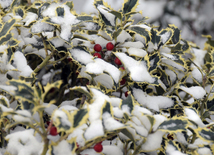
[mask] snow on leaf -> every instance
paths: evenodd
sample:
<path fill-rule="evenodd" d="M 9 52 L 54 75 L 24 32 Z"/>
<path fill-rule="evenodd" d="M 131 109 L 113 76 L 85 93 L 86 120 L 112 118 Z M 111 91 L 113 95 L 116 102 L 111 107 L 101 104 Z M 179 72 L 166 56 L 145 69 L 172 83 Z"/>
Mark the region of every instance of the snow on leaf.
<path fill-rule="evenodd" d="M 127 51 L 130 56 L 134 56 L 141 57 L 141 58 L 147 55 L 147 52 L 145 50 L 137 48 L 131 47 L 127 50 Z"/>
<path fill-rule="evenodd" d="M 121 149 L 117 146 L 111 145 L 104 145 L 103 148 L 102 154 L 103 153 L 107 155 L 114 155 L 112 154 L 119 155 L 123 155 L 123 153 Z"/>
<path fill-rule="evenodd" d="M 98 5 L 97 8 L 100 14 L 102 19 L 106 25 L 111 26 L 115 26 L 115 22 L 116 16 L 108 12 L 111 11 L 106 7 L 103 5 Z"/>
<path fill-rule="evenodd" d="M 201 99 L 206 95 L 206 91 L 200 86 L 193 86 L 188 88 L 184 86 L 180 86 L 179 88 L 192 96 L 196 99 Z"/>
<path fill-rule="evenodd" d="M 23 154 L 27 155 L 36 154 L 40 154 L 44 144 L 38 141 L 37 140 L 34 136 L 34 130 L 32 129 L 29 130 L 19 131 L 8 135 L 5 137 L 8 141 L 7 149 L 6 149 L 9 153 L 14 154 Z"/>
<path fill-rule="evenodd" d="M 158 110 L 166 108 L 173 106 L 174 105 L 174 101 L 171 99 L 167 97 L 163 96 L 151 96 L 147 94 L 141 90 L 139 89 L 133 88 L 133 95 L 138 102 L 142 105 L 150 109 L 152 109 L 156 111 L 160 111 Z"/>
<path fill-rule="evenodd" d="M 112 131 L 120 129 L 124 127 L 124 124 L 121 123 L 117 121 L 107 112 L 105 112 L 104 114 L 103 112 L 103 116 L 102 114 L 104 128 L 108 131 Z"/>
<path fill-rule="evenodd" d="M 190 108 L 186 108 L 184 109 L 186 116 L 187 114 L 187 118 L 192 121 L 196 123 L 198 126 L 204 128 L 202 127 L 206 127 L 205 126 L 198 114 L 196 113 L 197 112 Z"/>
<path fill-rule="evenodd" d="M 52 115 L 53 122 L 57 128 L 58 130 L 58 132 L 63 131 L 68 131 L 72 125 L 71 123 L 72 121 L 70 116 L 69 118 L 70 114 L 68 112 L 62 109 L 63 110 L 57 110 L 59 109 L 55 110 L 53 114 Z"/>
<path fill-rule="evenodd" d="M 93 56 L 88 53 L 85 49 L 79 46 L 77 47 L 75 47 L 70 50 L 71 56 L 76 60 L 82 64 L 86 65 L 87 64 L 93 62 Z"/>
<path fill-rule="evenodd" d="M 132 38 L 129 33 L 128 33 L 124 30 L 120 31 L 122 32 L 117 36 L 117 42 L 122 43 L 126 41 L 133 39 Z"/>
<path fill-rule="evenodd" d="M 102 123 L 103 122 L 99 119 L 94 121 L 93 121 L 86 130 L 84 134 L 85 140 L 86 138 L 86 141 L 92 140 L 94 139 L 105 135 L 104 130 Z"/>
<path fill-rule="evenodd" d="M 137 61 L 134 59 L 128 56 L 124 53 L 114 53 L 121 61 L 124 66 L 128 69 L 130 73 L 130 77 L 131 77 L 133 81 L 140 82 L 146 82 L 153 83 L 155 80 L 156 79 L 152 77 L 149 73 L 146 66 L 146 63 L 142 61 Z"/>
<path fill-rule="evenodd" d="M 34 71 L 29 67 L 31 66 L 27 65 L 27 61 L 23 53 L 19 51 L 16 51 L 14 55 L 14 59 L 12 60 L 14 60 L 14 64 L 19 71 L 21 71 L 20 75 L 23 76 L 29 77 L 32 73 Z"/>
<path fill-rule="evenodd" d="M 105 72 L 107 72 L 113 79 L 116 83 L 118 83 L 120 78 L 121 73 L 120 70 L 111 64 L 106 62 L 106 61 L 103 60 L 98 58 L 95 58 L 93 62 L 87 64 L 86 67 L 86 72 L 93 74 L 101 74 Z"/>
<path fill-rule="evenodd" d="M 165 133 L 166 132 L 158 131 L 157 131 L 153 133 L 148 135 L 147 138 L 146 142 L 140 147 L 145 151 L 154 151 L 160 148 L 161 148 L 161 146 L 162 138 Z"/>
<path fill-rule="evenodd" d="M 37 21 L 39 22 L 34 23 L 31 28 L 31 32 L 35 34 L 38 34 L 44 32 L 51 32 L 55 29 L 54 26 L 51 25 L 47 23 L 41 21 Z"/>
<path fill-rule="evenodd" d="M 168 42 L 171 38 L 173 34 L 172 30 L 168 28 L 166 29 L 164 29 L 159 32 L 159 36 L 161 37 L 161 41 L 163 44 L 163 45 L 167 43 L 168 43 Z"/>
<path fill-rule="evenodd" d="M 187 155 L 183 153 L 176 149 L 177 148 L 172 145 L 172 144 L 168 144 L 166 148 L 166 153 L 169 155 Z"/>

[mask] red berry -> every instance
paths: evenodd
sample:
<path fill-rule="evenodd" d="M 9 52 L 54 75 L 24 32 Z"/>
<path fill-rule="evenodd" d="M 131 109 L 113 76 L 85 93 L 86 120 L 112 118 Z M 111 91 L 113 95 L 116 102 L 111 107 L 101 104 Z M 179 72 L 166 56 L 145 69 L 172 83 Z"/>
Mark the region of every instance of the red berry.
<path fill-rule="evenodd" d="M 48 121 L 45 123 L 48 125 L 51 123 Z"/>
<path fill-rule="evenodd" d="M 127 81 L 123 78 L 120 82 L 120 85 L 124 85 L 126 82 Z"/>
<path fill-rule="evenodd" d="M 72 58 L 70 58 L 66 59 L 70 62 L 72 62 Z"/>
<path fill-rule="evenodd" d="M 126 69 L 122 66 L 121 69 L 124 70 Z"/>
<path fill-rule="evenodd" d="M 127 90 L 125 93 L 125 97 L 127 97 L 129 95 Z"/>
<path fill-rule="evenodd" d="M 94 146 L 94 150 L 97 152 L 102 152 L 103 148 L 103 146 L 99 143 L 98 143 Z"/>
<path fill-rule="evenodd" d="M 50 135 L 54 136 L 58 135 L 57 130 L 57 128 L 53 126 L 52 126 L 49 133 L 50 133 Z"/>
<path fill-rule="evenodd" d="M 116 63 L 114 64 L 121 65 L 122 65 L 121 61 L 117 58 L 115 58 L 114 62 Z"/>
<path fill-rule="evenodd" d="M 94 53 L 93 56 L 95 57 L 102 58 L 102 56 L 98 53 Z"/>
<path fill-rule="evenodd" d="M 96 44 L 94 45 L 94 49 L 96 52 L 100 52 L 102 49 L 101 45 L 100 44 Z"/>
<path fill-rule="evenodd" d="M 79 147 L 79 145 L 76 141 L 76 145 L 78 149 Z"/>
<path fill-rule="evenodd" d="M 110 42 L 106 44 L 106 49 L 109 50 L 113 50 L 114 49 L 114 45 Z"/>

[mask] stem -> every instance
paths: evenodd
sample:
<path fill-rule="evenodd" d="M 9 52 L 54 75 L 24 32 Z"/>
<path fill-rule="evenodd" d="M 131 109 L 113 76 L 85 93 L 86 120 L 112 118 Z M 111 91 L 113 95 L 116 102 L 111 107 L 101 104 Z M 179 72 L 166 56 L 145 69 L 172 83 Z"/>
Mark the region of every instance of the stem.
<path fill-rule="evenodd" d="M 49 140 L 46 138 L 42 139 L 44 140 L 44 146 L 43 151 L 41 155 L 46 155 L 46 154 L 48 150 Z"/>
<path fill-rule="evenodd" d="M 137 155 L 141 147 L 145 142 L 146 138 L 144 138 L 144 139 L 137 147 L 132 155 Z"/>
<path fill-rule="evenodd" d="M 46 56 L 48 56 L 47 46 L 45 42 L 45 38 L 42 34 L 41 32 L 41 34 L 42 40 L 44 45 L 45 53 L 46 51 Z"/>
<path fill-rule="evenodd" d="M 48 63 L 50 64 L 54 64 L 65 59 L 65 57 L 66 59 L 69 54 L 67 52 L 66 55 L 63 57 L 55 61 L 52 61 Z"/>
<path fill-rule="evenodd" d="M 97 141 L 95 140 L 90 143 L 86 144 L 85 145 L 85 146 L 78 148 L 78 151 L 77 149 L 76 154 L 80 154 L 80 152 L 82 152 L 84 150 L 89 148 L 93 145 L 101 141 L 103 141 L 107 139 L 110 139 L 115 136 L 120 132 L 120 130 L 114 134 L 110 135 L 109 135 L 106 137 L 99 139 L 99 141 Z"/>

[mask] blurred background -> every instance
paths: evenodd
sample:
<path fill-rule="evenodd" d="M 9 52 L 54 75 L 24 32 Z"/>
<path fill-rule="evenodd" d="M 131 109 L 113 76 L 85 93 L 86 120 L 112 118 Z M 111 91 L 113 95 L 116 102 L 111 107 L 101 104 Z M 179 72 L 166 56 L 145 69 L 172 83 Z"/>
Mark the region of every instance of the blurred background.
<path fill-rule="evenodd" d="M 159 29 L 166 28 L 168 24 L 173 24 L 181 30 L 181 34 L 182 38 L 195 43 L 200 47 L 203 48 L 204 44 L 207 39 L 201 36 L 204 35 L 210 35 L 214 38 L 214 0 L 139 0 L 139 6 L 137 7 L 137 11 L 142 11 L 144 16 L 150 18 L 146 21 L 148 24 L 152 24 L 159 27 Z M 74 8 L 79 15 L 84 12 L 88 14 L 91 13 L 93 14 L 98 12 L 93 5 L 93 0 L 71 0 L 74 4 Z M 122 7 L 123 0 L 103 0 L 110 5 L 113 9 L 118 10 Z M 133 17 L 139 20 L 139 16 L 136 15 L 137 16 Z M 68 0 L 62 0 L 63 3 Z"/>

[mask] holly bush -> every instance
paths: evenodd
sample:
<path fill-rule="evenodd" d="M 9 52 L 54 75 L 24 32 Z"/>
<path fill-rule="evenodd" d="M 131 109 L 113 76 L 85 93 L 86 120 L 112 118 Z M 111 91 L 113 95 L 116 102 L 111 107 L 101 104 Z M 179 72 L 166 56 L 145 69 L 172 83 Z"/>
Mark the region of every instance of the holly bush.
<path fill-rule="evenodd" d="M 34 1 L 36 2 L 14 0 L 1 6 L 0 43 L 0 77 L 0 95 L 1 135 L 0 144 L 2 153 L 14 155 L 49 155 L 76 154 L 87 155 L 104 154 L 109 155 L 113 154 L 122 155 L 157 155 L 192 154 L 196 155 L 213 154 L 214 128 L 213 124 L 214 104 L 213 86 L 214 68 L 214 41 L 209 35 L 205 36 L 207 40 L 204 49 L 200 49 L 197 45 L 181 38 L 180 31 L 175 25 L 170 25 L 166 28 L 159 31 L 155 26 L 146 23 L 147 18 L 143 17 L 142 12 L 135 12 L 139 0 L 125 0 L 122 8 L 118 11 L 114 10 L 105 2 L 101 0 L 95 0 L 94 5 L 100 14 L 77 14 L 73 9 L 73 3 L 69 1 L 62 4 L 56 1 L 51 2 Z M 133 14 L 141 14 L 142 20 L 134 24 Z"/>

